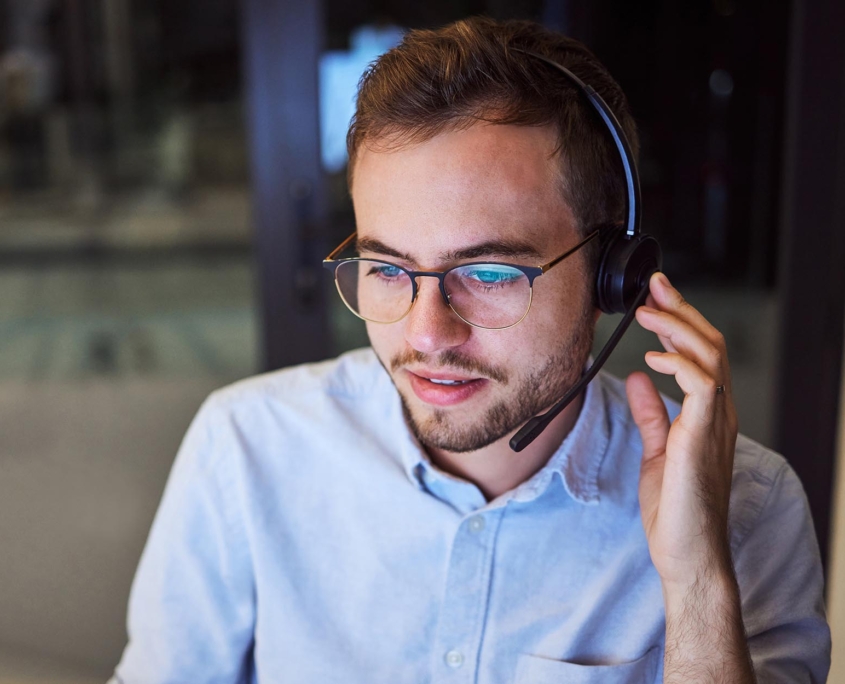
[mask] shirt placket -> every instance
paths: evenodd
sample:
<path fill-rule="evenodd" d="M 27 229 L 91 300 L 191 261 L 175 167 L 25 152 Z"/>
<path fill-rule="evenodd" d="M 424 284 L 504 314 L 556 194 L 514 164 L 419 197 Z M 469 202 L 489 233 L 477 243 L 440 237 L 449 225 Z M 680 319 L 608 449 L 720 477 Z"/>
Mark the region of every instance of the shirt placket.
<path fill-rule="evenodd" d="M 487 615 L 495 547 L 503 508 L 480 510 L 463 518 L 453 540 L 433 655 L 432 681 L 444 684 L 473 684 L 477 681 L 479 658 Z"/>

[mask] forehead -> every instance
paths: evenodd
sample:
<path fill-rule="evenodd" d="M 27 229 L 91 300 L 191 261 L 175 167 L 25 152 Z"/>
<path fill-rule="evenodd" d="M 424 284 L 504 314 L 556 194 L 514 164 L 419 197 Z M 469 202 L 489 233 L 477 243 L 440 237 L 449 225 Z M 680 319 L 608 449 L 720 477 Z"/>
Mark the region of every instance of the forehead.
<path fill-rule="evenodd" d="M 493 240 L 518 240 L 531 243 L 542 253 L 566 243 L 574 236 L 574 221 L 561 196 L 559 159 L 555 153 L 556 137 L 552 127 L 535 127 L 477 124 L 465 130 L 445 132 L 425 142 L 390 151 L 363 147 L 356 161 L 352 193 L 359 237 L 374 239 L 412 256 L 419 262 L 437 260 L 437 255 Z"/>

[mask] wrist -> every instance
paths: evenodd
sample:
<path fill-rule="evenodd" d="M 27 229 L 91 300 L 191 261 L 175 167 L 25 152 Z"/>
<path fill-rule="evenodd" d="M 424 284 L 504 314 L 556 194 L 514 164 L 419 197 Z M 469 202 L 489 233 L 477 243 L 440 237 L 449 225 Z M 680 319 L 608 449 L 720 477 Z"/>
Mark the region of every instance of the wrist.
<path fill-rule="evenodd" d="M 691 681 L 715 681 L 747 684 L 755 681 L 743 623 L 739 590 L 733 570 L 729 568 L 701 573 L 691 582 L 664 582 L 663 591 L 666 615 L 666 641 L 664 661 L 664 682 L 672 684 Z"/>
<path fill-rule="evenodd" d="M 727 605 L 739 605 L 739 592 L 732 564 L 729 559 L 721 559 L 673 580 L 662 579 L 663 597 L 667 615 L 689 610 L 701 611 L 716 610 L 722 613 Z"/>
<path fill-rule="evenodd" d="M 736 588 L 736 582 L 729 544 L 726 536 L 712 538 L 695 550 L 689 549 L 684 559 L 669 566 L 658 569 L 665 598 L 679 599 L 703 590 L 718 594 Z"/>

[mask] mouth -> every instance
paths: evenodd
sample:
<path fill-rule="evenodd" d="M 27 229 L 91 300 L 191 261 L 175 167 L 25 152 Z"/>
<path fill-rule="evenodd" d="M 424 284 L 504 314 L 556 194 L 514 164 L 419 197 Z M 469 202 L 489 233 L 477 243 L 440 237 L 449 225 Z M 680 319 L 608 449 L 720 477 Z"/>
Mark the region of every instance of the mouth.
<path fill-rule="evenodd" d="M 473 380 L 440 380 L 433 378 L 424 378 L 435 384 L 448 385 L 452 386 L 457 385 L 465 384 Z"/>
<path fill-rule="evenodd" d="M 464 402 L 486 387 L 489 382 L 488 378 L 473 378 L 454 373 L 436 372 L 421 370 L 414 371 L 406 370 L 407 375 L 412 391 L 424 403 L 439 407 L 455 405 Z"/>

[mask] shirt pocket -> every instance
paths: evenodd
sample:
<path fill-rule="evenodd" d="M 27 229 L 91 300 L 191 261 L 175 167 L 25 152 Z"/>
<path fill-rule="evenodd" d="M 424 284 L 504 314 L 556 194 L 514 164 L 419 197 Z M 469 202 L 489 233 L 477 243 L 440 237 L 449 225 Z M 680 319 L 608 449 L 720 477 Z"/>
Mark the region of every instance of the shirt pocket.
<path fill-rule="evenodd" d="M 637 660 L 614 665 L 583 665 L 523 654 L 518 657 L 515 684 L 641 684 L 655 681 L 661 651 L 658 647 L 654 647 Z"/>

